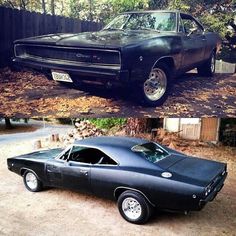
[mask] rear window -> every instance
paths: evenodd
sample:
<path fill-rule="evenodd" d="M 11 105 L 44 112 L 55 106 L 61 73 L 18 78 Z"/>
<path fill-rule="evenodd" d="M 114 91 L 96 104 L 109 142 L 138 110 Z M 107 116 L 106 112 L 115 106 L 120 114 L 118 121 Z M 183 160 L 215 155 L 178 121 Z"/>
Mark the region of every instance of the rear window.
<path fill-rule="evenodd" d="M 153 163 L 155 163 L 161 160 L 170 154 L 158 145 L 155 143 L 151 142 L 140 145 L 133 146 L 131 150 L 136 153 L 143 157 L 149 161 Z"/>

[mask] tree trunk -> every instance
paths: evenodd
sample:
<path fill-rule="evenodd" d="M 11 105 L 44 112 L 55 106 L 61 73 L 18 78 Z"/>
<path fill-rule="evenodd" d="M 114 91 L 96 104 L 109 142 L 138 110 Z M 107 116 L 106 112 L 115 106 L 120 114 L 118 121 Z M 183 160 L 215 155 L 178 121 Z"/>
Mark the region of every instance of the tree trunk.
<path fill-rule="evenodd" d="M 51 0 L 51 14 L 54 15 L 55 15 L 55 4 L 54 0 Z"/>
<path fill-rule="evenodd" d="M 5 125 L 6 129 L 12 129 L 13 128 L 11 123 L 10 118 L 4 118 L 5 120 Z"/>
<path fill-rule="evenodd" d="M 134 136 L 143 133 L 152 133 L 152 131 L 156 130 L 163 127 L 163 118 L 128 118 L 127 121 L 125 129 L 126 134 L 132 136 Z"/>
<path fill-rule="evenodd" d="M 146 131 L 147 125 L 147 118 L 128 118 L 127 121 L 125 129 L 126 134 L 132 136 L 134 136 L 138 134 L 143 133 Z"/>
<path fill-rule="evenodd" d="M 42 0 L 42 10 L 44 14 L 48 13 L 46 11 L 46 5 L 45 0 Z"/>

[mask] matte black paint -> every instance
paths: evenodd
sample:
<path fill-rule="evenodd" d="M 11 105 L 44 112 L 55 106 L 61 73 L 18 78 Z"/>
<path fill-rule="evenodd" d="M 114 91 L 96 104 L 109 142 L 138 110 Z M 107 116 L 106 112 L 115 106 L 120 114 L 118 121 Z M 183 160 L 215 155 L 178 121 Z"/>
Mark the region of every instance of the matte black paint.
<path fill-rule="evenodd" d="M 176 32 L 161 32 L 140 30 L 112 31 L 103 30 L 98 32 L 90 32 L 74 34 L 56 34 L 36 37 L 18 40 L 14 42 L 16 55 L 13 61 L 17 64 L 46 71 L 53 69 L 58 69 L 70 73 L 74 81 L 79 80 L 94 80 L 95 78 L 104 82 L 109 81 L 113 83 L 129 84 L 131 82 L 139 83 L 145 81 L 148 77 L 151 70 L 158 63 L 162 61 L 169 67 L 173 77 L 192 69 L 200 65 L 210 58 L 213 51 L 217 49 L 221 41 L 218 34 L 204 31 L 203 33 L 189 36 L 179 30 L 178 26 Z M 32 45 L 36 47 L 41 47 L 42 52 L 45 47 L 53 48 L 63 48 L 69 52 L 76 49 L 80 53 L 90 49 L 99 50 L 113 50 L 120 53 L 121 59 L 120 65 L 109 65 L 109 62 L 105 63 L 92 63 L 80 62 L 76 63 L 69 61 L 51 60 L 50 57 L 39 59 L 26 58 L 17 55 L 17 47 L 21 45 Z M 177 25 L 179 25 L 180 11 L 173 11 L 176 15 Z M 94 55 L 97 57 L 95 50 Z"/>
<path fill-rule="evenodd" d="M 227 165 L 223 163 L 191 157 L 185 155 L 157 144 L 169 153 L 169 155 L 155 164 L 150 162 L 131 150 L 132 147 L 139 144 L 143 144 L 149 141 L 143 139 L 124 137 L 95 137 L 74 142 L 74 145 L 84 147 L 98 149 L 110 157 L 118 163 L 117 165 L 109 165 L 89 164 L 72 161 L 64 161 L 58 158 L 64 151 L 58 157 L 58 153 L 63 150 L 57 149 L 31 153 L 24 155 L 7 159 L 8 169 L 20 175 L 23 175 L 23 170 L 28 169 L 34 171 L 45 187 L 48 186 L 69 188 L 109 198 L 116 198 L 121 190 L 130 189 L 141 192 L 149 201 L 154 206 L 160 208 L 180 211 L 199 210 L 209 201 L 213 200 L 217 193 L 223 186 L 227 173 Z M 172 173 L 172 178 L 165 178 L 160 175 L 167 171 Z M 210 185 L 212 186 L 211 193 L 205 197 L 206 188 Z M 192 195 L 196 195 L 195 199 Z"/>

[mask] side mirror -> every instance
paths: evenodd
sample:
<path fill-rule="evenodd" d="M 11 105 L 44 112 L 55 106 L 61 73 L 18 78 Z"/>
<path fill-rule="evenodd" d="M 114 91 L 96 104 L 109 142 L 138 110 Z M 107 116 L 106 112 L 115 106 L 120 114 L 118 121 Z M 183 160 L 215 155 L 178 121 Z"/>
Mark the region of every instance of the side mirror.
<path fill-rule="evenodd" d="M 196 27 L 192 28 L 190 28 L 189 33 L 186 35 L 189 36 L 197 32 L 198 30 L 198 28 Z"/>

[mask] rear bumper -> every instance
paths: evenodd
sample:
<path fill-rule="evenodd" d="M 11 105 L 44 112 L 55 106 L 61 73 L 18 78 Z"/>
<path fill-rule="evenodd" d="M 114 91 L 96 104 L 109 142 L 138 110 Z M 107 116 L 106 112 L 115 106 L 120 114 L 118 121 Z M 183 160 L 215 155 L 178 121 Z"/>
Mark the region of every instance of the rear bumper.
<path fill-rule="evenodd" d="M 97 65 L 86 63 L 80 64 L 65 62 L 67 61 L 60 62 L 44 60 L 35 60 L 25 59 L 16 57 L 12 59 L 14 65 L 20 67 L 25 67 L 43 71 L 45 72 L 49 72 L 53 69 L 54 70 L 59 70 L 64 71 L 72 75 L 77 75 L 73 81 L 76 82 L 76 80 L 85 80 L 92 81 L 94 80 L 103 82 L 120 83 L 127 83 L 129 80 L 129 70 L 120 70 L 120 66 L 112 65 Z"/>
<path fill-rule="evenodd" d="M 224 176 L 222 178 L 219 182 L 214 188 L 212 192 L 205 198 L 200 200 L 199 203 L 199 208 L 200 208 L 199 210 L 203 208 L 206 204 L 207 203 L 214 200 L 214 199 L 217 195 L 219 191 L 223 188 L 224 184 L 224 182 L 227 176 L 227 172 L 225 172 Z"/>

